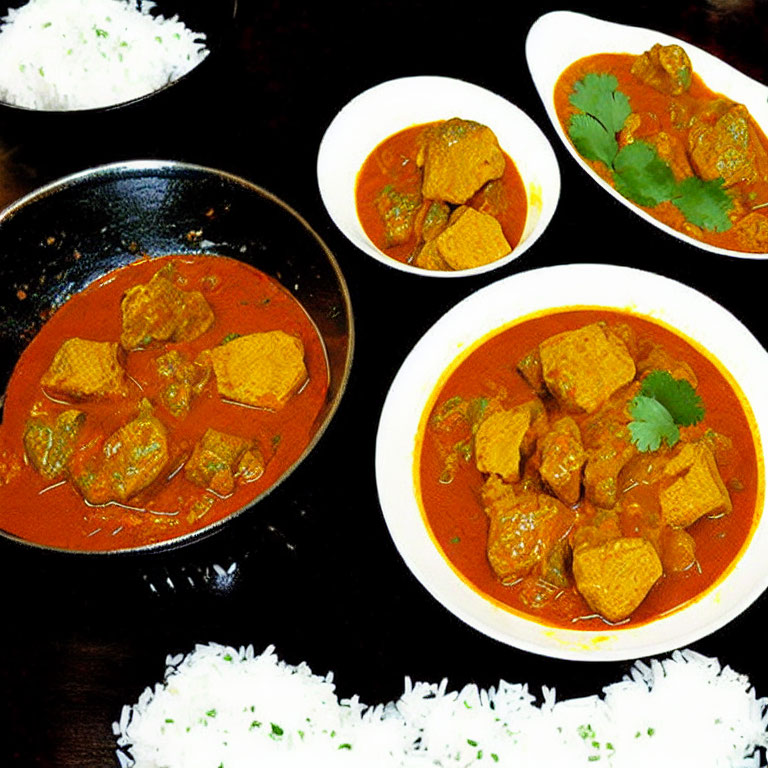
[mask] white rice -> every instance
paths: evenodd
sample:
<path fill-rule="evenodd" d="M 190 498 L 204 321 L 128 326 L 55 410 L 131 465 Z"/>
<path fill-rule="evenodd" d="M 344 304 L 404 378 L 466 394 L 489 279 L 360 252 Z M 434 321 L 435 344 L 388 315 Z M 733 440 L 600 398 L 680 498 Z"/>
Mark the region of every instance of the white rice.
<path fill-rule="evenodd" d="M 295 667 L 280 660 L 271 646 L 257 656 L 252 647 L 237 649 L 211 644 L 198 646 L 190 654 L 167 659 L 166 681 L 146 690 L 134 705 L 124 707 L 119 722 L 114 723 L 120 765 L 141 768 L 287 768 L 312 766 L 376 768 L 451 766 L 573 767 L 640 768 L 671 766 L 675 768 L 758 768 L 765 765 L 760 756 L 768 741 L 768 699 L 758 699 L 747 677 L 689 650 L 675 652 L 669 659 L 634 664 L 629 677 L 604 689 L 601 695 L 556 702 L 555 690 L 544 689 L 540 704 L 524 684 L 502 683 L 486 691 L 471 684 L 459 691 L 449 691 L 445 680 L 440 685 L 406 681 L 403 695 L 396 701 L 369 707 L 357 698 L 338 699 L 331 674 L 317 676 L 303 663 Z"/>
<path fill-rule="evenodd" d="M 208 53 L 203 36 L 190 30 L 175 16 L 168 19 L 148 14 L 155 4 L 144 0 L 141 13 L 133 0 L 31 0 L 26 5 L 9 11 L 0 28 L 0 100 L 19 106 L 42 110 L 67 110 L 93 108 L 118 104 L 147 94 L 182 76 L 203 60 Z"/>

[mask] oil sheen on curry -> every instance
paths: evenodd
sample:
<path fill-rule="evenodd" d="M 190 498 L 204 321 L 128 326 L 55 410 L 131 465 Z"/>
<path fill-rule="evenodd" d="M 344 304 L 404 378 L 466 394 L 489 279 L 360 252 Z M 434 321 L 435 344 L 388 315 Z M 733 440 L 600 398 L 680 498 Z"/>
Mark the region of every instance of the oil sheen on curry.
<path fill-rule="evenodd" d="M 709 89 L 693 71 L 689 57 L 681 46 L 657 44 L 642 54 L 607 53 L 590 56 L 573 63 L 559 78 L 554 91 L 555 108 L 563 129 L 578 152 L 591 168 L 623 196 L 666 225 L 708 245 L 741 252 L 768 253 L 768 140 L 745 106 Z"/>
<path fill-rule="evenodd" d="M 509 254 L 522 237 L 527 211 L 527 198 L 522 180 L 513 162 L 501 148 L 491 128 L 474 121 L 453 118 L 448 120 L 410 127 L 386 139 L 367 158 L 357 177 L 356 200 L 358 218 L 365 232 L 380 251 L 396 260 L 427 270 L 449 271 L 469 269 L 492 262 Z"/>
<path fill-rule="evenodd" d="M 222 256 L 182 256 L 143 259 L 107 274 L 60 307 L 26 348 L 15 368 L 8 387 L 0 433 L 0 528 L 24 540 L 61 549 L 107 551 L 149 545 L 192 532 L 241 509 L 276 482 L 300 457 L 313 436 L 315 421 L 327 394 L 328 372 L 324 347 L 316 329 L 299 303 L 274 279 L 244 263 Z"/>
<path fill-rule="evenodd" d="M 484 340 L 448 373 L 436 391 L 422 421 L 416 471 L 423 513 L 438 547 L 465 582 L 500 605 L 547 625 L 587 630 L 643 624 L 693 601 L 726 574 L 752 534 L 763 492 L 757 444 L 749 409 L 721 369 L 705 352 L 663 325 L 637 315 L 600 309 L 576 308 L 531 317 Z"/>

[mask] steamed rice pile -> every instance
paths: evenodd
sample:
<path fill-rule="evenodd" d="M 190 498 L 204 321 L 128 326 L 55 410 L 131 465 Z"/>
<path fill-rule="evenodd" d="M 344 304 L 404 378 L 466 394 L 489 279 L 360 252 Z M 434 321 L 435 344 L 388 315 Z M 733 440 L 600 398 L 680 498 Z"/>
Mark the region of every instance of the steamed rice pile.
<path fill-rule="evenodd" d="M 204 36 L 191 31 L 175 16 L 168 19 L 148 13 L 156 4 L 144 0 L 141 11 L 137 10 L 135 2 L 127 0 L 31 0 L 25 6 L 7 11 L 0 32 L 0 100 L 19 106 L 42 110 L 60 110 L 94 108 L 121 103 L 147 94 L 182 76 L 207 56 Z"/>
<path fill-rule="evenodd" d="M 212 644 L 198 646 L 191 654 L 168 659 L 165 682 L 145 691 L 134 706 L 124 706 L 119 722 L 114 723 L 120 765 L 141 768 L 235 768 L 312 766 L 381 768 L 443 766 L 585 767 L 635 768 L 661 766 L 708 768 L 761 767 L 761 752 L 768 742 L 767 699 L 758 699 L 747 678 L 711 659 L 690 651 L 675 652 L 669 659 L 635 664 L 629 677 L 604 689 L 602 696 L 556 701 L 554 690 L 544 689 L 540 705 L 523 684 L 503 683 L 487 691 L 470 684 L 459 691 L 448 691 L 446 684 L 407 683 L 398 701 L 367 707 L 356 697 L 338 699 L 332 675 L 316 676 L 305 663 L 294 667 L 278 659 L 272 646 L 257 656 L 252 647 L 236 649 Z"/>

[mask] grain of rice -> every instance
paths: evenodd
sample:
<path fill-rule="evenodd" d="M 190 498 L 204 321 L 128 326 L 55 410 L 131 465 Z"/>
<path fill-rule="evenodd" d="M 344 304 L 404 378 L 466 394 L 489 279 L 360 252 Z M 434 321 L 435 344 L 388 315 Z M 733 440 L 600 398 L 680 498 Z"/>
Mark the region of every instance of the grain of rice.
<path fill-rule="evenodd" d="M 204 36 L 189 29 L 175 16 L 168 18 L 149 14 L 156 3 L 144 0 L 141 11 L 129 0 L 30 0 L 25 6 L 9 9 L 0 29 L 0 100 L 22 107 L 43 110 L 75 110 L 108 106 L 131 100 L 152 92 L 184 75 L 208 55 Z"/>
<path fill-rule="evenodd" d="M 276 768 L 311 765 L 346 768 L 413 768 L 431 766 L 492 766 L 582 768 L 598 765 L 613 768 L 638 768 L 652 765 L 699 768 L 761 768 L 762 751 L 768 744 L 768 699 L 758 698 L 747 677 L 691 650 L 677 651 L 667 659 L 635 664 L 630 675 L 593 696 L 557 701 L 554 689 L 544 688 L 540 704 L 524 684 L 500 683 L 487 690 L 472 684 L 451 692 L 445 679 L 439 684 L 407 681 L 398 701 L 368 706 L 355 697 L 338 699 L 331 674 L 316 676 L 304 662 L 294 666 L 279 660 L 272 645 L 257 656 L 252 646 L 237 649 L 211 643 L 197 646 L 189 655 L 168 657 L 165 681 L 143 691 L 136 704 L 124 707 L 113 729 L 117 737 L 118 760 L 136 768 L 242 768 L 263 765 Z"/>

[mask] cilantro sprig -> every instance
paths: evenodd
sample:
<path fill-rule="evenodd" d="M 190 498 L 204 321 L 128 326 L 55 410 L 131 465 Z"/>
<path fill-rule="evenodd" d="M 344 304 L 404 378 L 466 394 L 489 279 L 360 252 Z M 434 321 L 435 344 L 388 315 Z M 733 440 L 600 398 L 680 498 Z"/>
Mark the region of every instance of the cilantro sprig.
<path fill-rule="evenodd" d="M 732 226 L 728 214 L 733 205 L 732 198 L 723 185 L 723 179 L 707 181 L 692 177 L 677 181 L 670 166 L 658 153 L 653 144 L 638 139 L 620 148 L 615 135 L 622 129 L 631 110 L 628 97 L 618 89 L 618 79 L 609 73 L 589 73 L 575 84 L 569 100 L 579 111 L 571 116 L 568 127 L 568 134 L 578 152 L 586 159 L 603 162 L 610 171 L 618 192 L 631 201 L 645 207 L 652 207 L 668 201 L 677 207 L 689 222 L 706 230 L 720 232 L 727 230 Z"/>
<path fill-rule="evenodd" d="M 629 425 L 631 439 L 640 451 L 645 452 L 658 450 L 664 441 L 670 448 L 680 440 L 679 426 L 694 426 L 701 421 L 705 413 L 705 408 L 700 397 L 688 381 L 675 379 L 668 371 L 654 370 L 644 379 L 640 390 L 630 403 L 629 412 L 633 420 Z"/>

